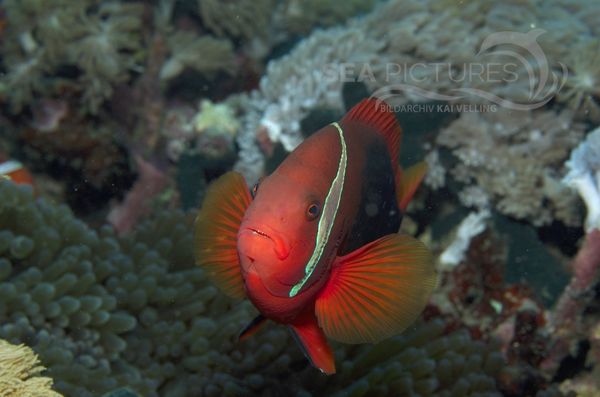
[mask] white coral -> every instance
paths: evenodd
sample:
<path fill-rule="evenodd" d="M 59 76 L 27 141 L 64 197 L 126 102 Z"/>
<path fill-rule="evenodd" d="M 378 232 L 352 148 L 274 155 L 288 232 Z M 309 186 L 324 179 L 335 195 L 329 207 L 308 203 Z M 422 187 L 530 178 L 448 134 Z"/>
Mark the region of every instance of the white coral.
<path fill-rule="evenodd" d="M 326 30 L 319 30 L 301 43 L 289 54 L 268 64 L 266 73 L 261 80 L 259 89 L 246 98 L 244 104 L 246 113 L 243 122 L 243 132 L 239 134 L 240 160 L 235 168 L 244 174 L 247 180 L 252 183 L 260 177 L 262 163 L 260 151 L 255 140 L 257 131 L 262 128 L 267 132 L 272 142 L 280 142 L 289 152 L 304 140 L 300 130 L 300 121 L 313 109 L 318 106 L 323 106 L 342 110 L 341 89 L 345 81 L 343 73 L 344 67 L 350 67 L 351 72 L 358 72 L 362 66 L 376 63 L 382 44 L 369 38 L 361 29 L 333 28 Z"/>
<path fill-rule="evenodd" d="M 571 152 L 570 159 L 565 163 L 569 171 L 563 180 L 564 183 L 576 189 L 585 203 L 587 210 L 587 215 L 585 225 L 588 232 L 594 229 L 600 228 L 600 127 L 598 127 L 587 136 L 586 140 Z"/>
<path fill-rule="evenodd" d="M 350 73 L 357 72 L 362 66 L 375 62 L 381 45 L 368 37 L 361 31 L 342 28 L 336 28 L 317 32 L 303 42 L 291 53 L 269 64 L 265 75 L 260 81 L 260 92 L 267 103 L 259 124 L 266 128 L 272 141 L 281 141 L 287 151 L 293 150 L 302 140 L 300 129 L 300 122 L 310 111 L 318 105 L 326 106 L 340 109 L 342 104 L 341 89 L 345 81 L 344 71 Z"/>
<path fill-rule="evenodd" d="M 459 264 L 464 258 L 465 253 L 469 247 L 472 238 L 484 231 L 486 226 L 485 222 L 490 216 L 490 211 L 487 209 L 483 209 L 476 212 L 472 212 L 462 221 L 458 227 L 455 238 L 452 242 L 443 252 L 440 257 L 440 261 L 442 269 L 448 270 Z"/>

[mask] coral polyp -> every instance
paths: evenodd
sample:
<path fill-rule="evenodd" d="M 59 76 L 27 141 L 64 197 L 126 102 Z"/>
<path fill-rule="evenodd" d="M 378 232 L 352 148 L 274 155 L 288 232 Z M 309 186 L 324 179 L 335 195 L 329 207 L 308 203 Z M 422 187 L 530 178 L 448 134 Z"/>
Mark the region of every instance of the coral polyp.
<path fill-rule="evenodd" d="M 597 122 L 600 121 L 600 39 L 588 39 L 574 48 L 569 58 L 566 62 L 569 68 L 563 89 L 558 93 L 558 100 L 567 103 L 569 107 Z"/>

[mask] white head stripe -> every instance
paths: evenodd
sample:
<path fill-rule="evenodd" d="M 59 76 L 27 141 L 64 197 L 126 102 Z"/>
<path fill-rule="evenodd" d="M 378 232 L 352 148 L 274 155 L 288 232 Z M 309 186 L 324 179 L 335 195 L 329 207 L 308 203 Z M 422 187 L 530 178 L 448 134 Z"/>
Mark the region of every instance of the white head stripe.
<path fill-rule="evenodd" d="M 341 152 L 336 175 L 331 184 L 324 202 L 319 221 L 315 241 L 315 247 L 311 256 L 305 268 L 305 275 L 297 284 L 292 287 L 289 293 L 289 297 L 294 297 L 301 289 L 312 274 L 318 263 L 328 241 L 338 212 L 344 185 L 347 162 L 347 152 L 345 140 L 342 129 L 338 123 L 331 123 L 337 130 L 340 138 Z"/>

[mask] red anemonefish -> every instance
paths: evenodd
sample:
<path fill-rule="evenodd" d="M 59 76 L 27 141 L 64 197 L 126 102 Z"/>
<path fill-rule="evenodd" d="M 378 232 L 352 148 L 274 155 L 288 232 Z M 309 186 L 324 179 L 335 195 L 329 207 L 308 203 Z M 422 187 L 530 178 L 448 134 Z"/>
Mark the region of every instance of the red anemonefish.
<path fill-rule="evenodd" d="M 2 178 L 10 180 L 17 184 L 24 184 L 33 185 L 34 182 L 31 174 L 20 162 L 13 160 L 8 160 L 0 163 L 0 178 Z"/>
<path fill-rule="evenodd" d="M 426 171 L 425 163 L 420 163 L 403 172 L 398 165 L 401 130 L 393 112 L 385 102 L 370 98 L 359 103 L 339 121 L 328 125 L 309 137 L 292 152 L 271 175 L 249 190 L 242 176 L 232 171 L 218 178 L 209 188 L 196 221 L 195 244 L 197 263 L 226 294 L 239 298 L 248 297 L 261 314 L 240 334 L 241 339 L 252 333 L 268 319 L 288 325 L 310 362 L 327 375 L 335 373 L 335 362 L 326 337 L 346 343 L 375 343 L 401 332 L 415 320 L 424 308 L 437 280 L 432 258 L 424 244 L 410 236 L 398 233 L 402 214 Z"/>

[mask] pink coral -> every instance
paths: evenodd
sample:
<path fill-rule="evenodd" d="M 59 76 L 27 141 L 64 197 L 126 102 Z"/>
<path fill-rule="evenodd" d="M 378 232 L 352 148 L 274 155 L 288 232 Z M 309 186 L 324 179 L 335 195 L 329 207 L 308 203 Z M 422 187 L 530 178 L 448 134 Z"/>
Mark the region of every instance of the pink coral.
<path fill-rule="evenodd" d="M 585 331 L 582 321 L 583 312 L 593 297 L 591 290 L 598 281 L 600 274 L 600 229 L 594 229 L 586 235 L 583 245 L 570 265 L 573 270 L 573 277 L 560 298 L 551 316 L 548 328 L 555 337 L 551 347 L 551 351 L 547 358 L 542 362 L 542 368 L 550 374 L 554 374 L 560 363 L 575 347 L 571 343 L 576 343 L 579 337 L 584 335 Z"/>
<path fill-rule="evenodd" d="M 169 178 L 150 163 L 138 156 L 135 157 L 138 168 L 139 176 L 132 188 L 127 194 L 123 202 L 112 208 L 108 216 L 109 223 L 121 234 L 130 231 L 140 218 L 151 211 L 150 202 L 167 188 L 169 184 Z"/>

